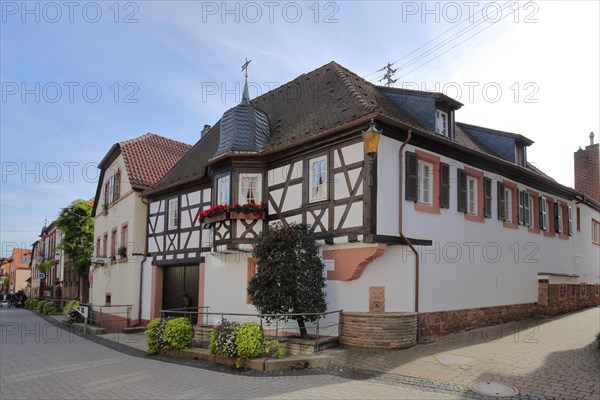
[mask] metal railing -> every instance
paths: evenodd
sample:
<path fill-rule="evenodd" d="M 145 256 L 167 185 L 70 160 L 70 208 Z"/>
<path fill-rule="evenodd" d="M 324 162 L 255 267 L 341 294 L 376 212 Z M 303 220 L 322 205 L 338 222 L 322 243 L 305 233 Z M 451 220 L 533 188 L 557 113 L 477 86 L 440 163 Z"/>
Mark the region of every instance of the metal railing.
<path fill-rule="evenodd" d="M 210 331 L 219 321 L 226 320 L 244 322 L 258 322 L 266 337 L 275 338 L 295 337 L 301 333 L 297 321 L 301 316 L 305 321 L 305 326 L 308 337 L 315 341 L 315 351 L 319 354 L 323 340 L 339 339 L 341 324 L 341 316 L 342 310 L 331 311 L 323 313 L 302 313 L 268 314 L 229 313 L 219 312 L 208 312 L 209 306 L 204 307 L 177 309 L 161 310 L 161 317 L 166 318 L 176 316 L 186 316 L 192 324 L 200 326 L 200 340 L 204 345 L 209 342 Z M 309 323 L 306 318 L 316 320 Z M 206 309 L 202 313 L 199 309 Z"/>
<path fill-rule="evenodd" d="M 103 328 L 111 328 L 115 326 L 119 327 L 125 318 L 126 327 L 131 327 L 131 317 L 132 305 L 101 305 L 85 304 L 83 303 L 80 305 L 89 307 L 89 324 Z"/>

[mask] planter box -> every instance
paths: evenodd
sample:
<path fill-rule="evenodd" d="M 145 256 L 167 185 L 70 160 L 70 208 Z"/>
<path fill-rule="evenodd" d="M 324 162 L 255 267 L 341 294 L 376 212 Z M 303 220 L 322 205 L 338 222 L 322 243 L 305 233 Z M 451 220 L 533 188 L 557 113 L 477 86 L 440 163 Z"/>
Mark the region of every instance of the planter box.
<path fill-rule="evenodd" d="M 203 217 L 201 218 L 201 222 L 205 224 L 210 224 L 228 219 L 228 213 L 224 213 L 219 215 L 211 217 Z"/>
<path fill-rule="evenodd" d="M 264 219 L 264 213 L 265 212 L 261 211 L 255 214 L 249 213 L 241 213 L 231 212 L 231 219 L 235 219 L 256 220 L 260 220 Z"/>

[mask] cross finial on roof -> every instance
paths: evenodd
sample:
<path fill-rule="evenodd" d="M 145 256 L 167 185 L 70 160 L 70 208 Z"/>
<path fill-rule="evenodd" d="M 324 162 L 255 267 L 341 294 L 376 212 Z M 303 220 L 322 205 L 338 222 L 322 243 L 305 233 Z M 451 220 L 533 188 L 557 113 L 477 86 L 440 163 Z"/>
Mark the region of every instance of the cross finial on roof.
<path fill-rule="evenodd" d="M 244 72 L 244 76 L 247 78 L 248 77 L 248 73 L 247 70 L 249 65 L 252 60 L 248 60 L 246 57 L 246 60 L 244 64 L 242 65 L 241 70 L 242 71 Z"/>

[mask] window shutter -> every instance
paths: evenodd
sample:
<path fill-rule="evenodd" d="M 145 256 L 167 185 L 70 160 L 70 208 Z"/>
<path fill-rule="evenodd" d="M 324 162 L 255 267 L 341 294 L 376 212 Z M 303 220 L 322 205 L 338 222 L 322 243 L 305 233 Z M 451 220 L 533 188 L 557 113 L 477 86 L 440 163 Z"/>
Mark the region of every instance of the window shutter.
<path fill-rule="evenodd" d="M 466 172 L 462 169 L 457 169 L 458 192 L 457 190 L 458 196 L 458 211 L 466 213 L 467 211 L 467 181 Z"/>
<path fill-rule="evenodd" d="M 415 153 L 410 152 L 406 152 L 405 155 L 406 156 L 405 161 L 406 176 L 405 189 L 405 200 L 410 201 L 417 202 L 418 198 L 418 166 L 417 157 Z"/>
<path fill-rule="evenodd" d="M 502 221 L 506 219 L 505 210 L 505 205 L 506 201 L 505 197 L 504 186 L 502 182 L 497 182 L 498 207 L 498 219 Z"/>
<path fill-rule="evenodd" d="M 559 217 L 560 209 L 559 202 L 555 201 L 553 206 L 554 206 L 554 229 L 556 233 L 561 233 L 560 220 L 560 215 Z"/>
<path fill-rule="evenodd" d="M 571 236 L 573 235 L 573 230 L 572 225 L 573 227 L 572 212 L 572 208 L 570 205 L 567 210 L 568 210 L 568 235 Z"/>
<path fill-rule="evenodd" d="M 524 192 L 519 190 L 517 191 L 518 197 L 518 224 L 523 226 L 524 222 Z"/>
<path fill-rule="evenodd" d="M 492 182 L 490 178 L 484 178 L 484 193 L 485 197 L 484 208 L 484 212 L 485 218 L 491 218 L 492 214 Z"/>
<path fill-rule="evenodd" d="M 440 208 L 448 209 L 450 201 L 450 194 L 449 169 L 449 165 L 445 163 L 440 163 Z"/>
<path fill-rule="evenodd" d="M 532 226 L 531 215 L 530 198 L 529 194 L 524 191 L 523 190 L 524 204 L 524 222 L 526 226 Z"/>

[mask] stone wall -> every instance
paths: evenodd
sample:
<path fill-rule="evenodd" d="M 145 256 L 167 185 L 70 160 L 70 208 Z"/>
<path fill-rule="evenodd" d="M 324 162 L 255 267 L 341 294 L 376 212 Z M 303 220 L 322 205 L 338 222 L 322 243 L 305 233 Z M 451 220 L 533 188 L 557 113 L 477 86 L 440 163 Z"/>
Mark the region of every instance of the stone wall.
<path fill-rule="evenodd" d="M 479 328 L 534 317 L 537 313 L 537 307 L 536 303 L 519 304 L 457 310 L 439 312 L 423 313 L 419 314 L 418 318 L 419 322 L 419 341 L 424 342 L 436 340 L 440 337 L 451 333 Z"/>
<path fill-rule="evenodd" d="M 407 313 L 359 312 L 343 312 L 341 316 L 342 327 L 341 328 L 340 342 L 343 346 L 373 348 L 380 348 L 393 349 L 406 348 L 416 344 L 417 324 L 417 313 L 405 312 Z"/>

